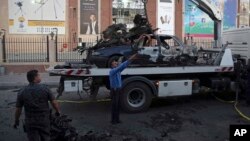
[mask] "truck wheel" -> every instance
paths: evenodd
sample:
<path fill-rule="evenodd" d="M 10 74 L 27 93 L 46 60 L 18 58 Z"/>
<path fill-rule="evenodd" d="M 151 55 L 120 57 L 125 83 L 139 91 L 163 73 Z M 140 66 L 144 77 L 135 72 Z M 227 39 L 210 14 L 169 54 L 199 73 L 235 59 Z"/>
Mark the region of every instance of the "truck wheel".
<path fill-rule="evenodd" d="M 145 84 L 141 82 L 132 82 L 124 87 L 122 92 L 124 93 L 122 94 L 121 95 L 121 106 L 124 111 L 133 113 L 140 112 L 144 111 L 148 109 L 151 103 L 152 99 L 151 89 Z"/>

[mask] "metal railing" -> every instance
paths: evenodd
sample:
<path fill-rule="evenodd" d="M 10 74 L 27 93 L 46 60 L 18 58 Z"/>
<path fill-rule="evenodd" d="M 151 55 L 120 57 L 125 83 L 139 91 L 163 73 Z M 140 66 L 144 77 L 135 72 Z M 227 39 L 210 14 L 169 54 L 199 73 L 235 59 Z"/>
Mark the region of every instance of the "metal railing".
<path fill-rule="evenodd" d="M 192 45 L 191 44 L 196 46 L 196 47 L 205 49 L 212 48 L 214 47 L 215 43 L 213 39 L 211 38 L 193 38 L 195 39 L 191 38 L 184 38 L 184 43 L 188 45 Z"/>
<path fill-rule="evenodd" d="M 215 43 L 213 39 L 194 39 L 194 41 L 193 41 L 198 48 L 199 48 L 203 47 L 201 48 L 206 49 L 213 48 Z"/>
<path fill-rule="evenodd" d="M 59 37 L 55 39 L 57 53 L 56 56 L 56 60 L 57 62 L 74 61 L 83 61 L 81 60 L 86 59 L 86 53 L 84 53 L 81 55 L 76 49 L 78 46 L 84 44 L 84 45 L 86 48 L 94 46 L 97 42 L 98 38 L 98 36 L 94 36 L 92 35 L 88 37 L 83 39 L 81 42 L 77 42 L 69 40 L 66 40 L 68 39 L 63 37 L 61 38 Z"/>
<path fill-rule="evenodd" d="M 51 40 L 49 40 L 49 36 L 17 36 L 7 35 L 9 36 L 4 35 L 2 39 L 2 58 L 3 62 L 9 63 L 16 62 L 49 62 L 49 48 L 51 48 L 50 44 Z M 76 61 L 81 61 L 86 58 L 86 53 L 81 54 L 75 50 L 75 49 L 82 44 L 87 48 L 93 46 L 97 43 L 98 38 L 100 38 L 100 35 L 88 35 L 81 37 L 81 41 L 78 42 L 74 40 L 69 40 L 64 36 L 56 36 L 54 41 L 55 41 L 54 47 L 56 48 L 56 52 L 52 52 L 53 55 L 55 53 L 56 59 L 57 62 Z M 203 49 L 212 48 L 213 48 L 214 44 L 213 40 L 211 39 L 195 39 L 191 42 L 194 43 L 198 48 L 202 47 Z"/>
<path fill-rule="evenodd" d="M 17 36 L 7 36 L 9 37 L 4 36 L 3 39 L 3 62 L 47 62 L 49 61 L 48 48 L 48 36 L 39 37 L 35 37 Z"/>

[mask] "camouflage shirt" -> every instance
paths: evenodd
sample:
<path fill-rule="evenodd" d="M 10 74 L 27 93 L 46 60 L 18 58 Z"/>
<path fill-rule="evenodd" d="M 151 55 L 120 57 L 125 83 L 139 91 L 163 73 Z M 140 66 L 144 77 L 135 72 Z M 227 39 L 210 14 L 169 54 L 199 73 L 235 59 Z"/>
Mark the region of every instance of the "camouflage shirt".
<path fill-rule="evenodd" d="M 50 90 L 46 85 L 38 84 L 32 84 L 32 83 L 22 89 L 18 94 L 17 97 L 16 107 L 20 108 L 24 107 L 25 115 L 25 120 L 26 124 L 45 124 L 50 122 L 49 115 L 50 117 L 50 110 L 48 102 L 54 100 L 55 98 Z"/>

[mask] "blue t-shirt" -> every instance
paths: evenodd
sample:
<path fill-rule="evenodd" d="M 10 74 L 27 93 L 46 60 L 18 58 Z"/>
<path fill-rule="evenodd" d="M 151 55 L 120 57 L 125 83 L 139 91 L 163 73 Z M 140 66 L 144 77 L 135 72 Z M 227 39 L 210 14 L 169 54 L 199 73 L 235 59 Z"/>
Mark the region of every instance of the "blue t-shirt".
<path fill-rule="evenodd" d="M 128 61 L 126 61 L 124 62 L 115 68 L 112 68 L 109 73 L 110 87 L 111 88 L 120 88 L 122 87 L 121 72 L 128 66 L 130 62 Z"/>

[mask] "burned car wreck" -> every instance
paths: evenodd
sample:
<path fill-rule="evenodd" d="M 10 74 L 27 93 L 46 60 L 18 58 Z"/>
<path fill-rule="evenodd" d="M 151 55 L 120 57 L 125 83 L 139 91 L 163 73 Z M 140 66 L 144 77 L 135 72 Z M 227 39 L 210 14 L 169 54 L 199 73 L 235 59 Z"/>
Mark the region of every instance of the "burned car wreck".
<path fill-rule="evenodd" d="M 95 66 L 99 68 L 109 68 L 112 61 L 113 60 L 125 61 L 131 55 L 135 53 L 139 54 L 136 60 L 131 63 L 129 67 L 151 67 L 155 66 L 164 67 L 185 66 L 208 65 L 214 65 L 215 60 L 220 51 L 213 56 L 201 49 L 199 49 L 194 45 L 189 46 L 184 44 L 181 39 L 175 36 L 171 35 L 158 35 L 155 33 L 158 29 L 153 29 L 149 22 L 147 14 L 146 5 L 147 1 L 143 1 L 144 5 L 145 15 L 136 14 L 133 22 L 135 26 L 128 31 L 125 24 L 115 24 L 111 25 L 105 30 L 102 33 L 101 39 L 99 39 L 95 45 L 91 47 L 87 47 L 83 45 L 76 48 L 81 54 L 86 51 L 86 58 L 81 62 L 76 63 L 74 62 L 68 62 L 63 66 L 56 66 L 55 69 L 58 68 L 91 67 Z"/>
<path fill-rule="evenodd" d="M 113 24 L 103 31 L 103 38 L 98 41 L 96 45 L 88 48 L 84 46 L 78 48 L 78 51 L 82 53 L 85 51 L 87 52 L 87 57 L 85 63 L 91 65 L 95 65 L 100 68 L 105 68 L 110 67 L 112 60 L 116 60 L 125 61 L 131 54 L 138 53 L 138 59 L 133 62 L 131 66 L 141 67 L 154 66 L 182 66 L 189 65 L 187 66 L 195 65 L 198 58 L 198 54 L 197 47 L 193 46 L 188 46 L 183 43 L 178 37 L 170 35 L 157 35 L 154 33 L 158 29 L 152 29 L 151 25 L 148 23 L 146 18 L 141 15 L 137 14 L 134 19 L 134 27 L 127 32 L 126 25 L 122 24 Z"/>
<path fill-rule="evenodd" d="M 62 66 L 56 66 L 56 68 L 64 68 L 87 67 L 93 67 L 93 65 L 99 68 L 109 68 L 112 61 L 115 60 L 124 61 L 130 56 L 135 53 L 139 53 L 137 59 L 130 64 L 130 67 L 151 67 L 155 66 L 164 67 L 185 66 L 208 65 L 213 65 L 216 58 L 220 51 L 219 50 L 217 54 L 213 52 L 213 56 L 208 52 L 202 49 L 198 49 L 195 45 L 187 45 L 183 43 L 183 41 L 176 36 L 172 35 L 158 35 L 154 33 L 158 29 L 152 29 L 151 26 L 142 15 L 136 15 L 134 21 L 135 27 L 127 31 L 126 24 L 113 24 L 103 31 L 103 35 L 101 39 L 97 41 L 95 45 L 91 47 L 81 46 L 76 48 L 81 54 L 86 51 L 86 58 L 81 62 L 66 62 L 66 65 Z"/>
<path fill-rule="evenodd" d="M 139 37 L 135 43 L 126 45 L 121 45 L 108 47 L 104 47 L 93 51 L 91 56 L 88 58 L 91 64 L 95 64 L 98 67 L 103 68 L 110 67 L 111 62 L 114 60 L 126 61 L 124 60 L 134 53 L 138 52 L 138 59 L 132 62 L 132 66 L 142 67 L 153 66 L 166 66 L 191 65 L 195 65 L 197 60 L 198 52 L 196 47 L 190 46 L 185 45 L 178 37 L 169 35 L 159 35 L 160 43 L 158 43 L 156 38 L 151 34 L 144 34 Z"/>

